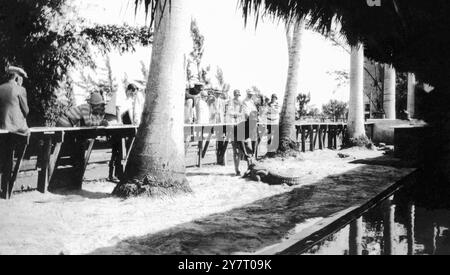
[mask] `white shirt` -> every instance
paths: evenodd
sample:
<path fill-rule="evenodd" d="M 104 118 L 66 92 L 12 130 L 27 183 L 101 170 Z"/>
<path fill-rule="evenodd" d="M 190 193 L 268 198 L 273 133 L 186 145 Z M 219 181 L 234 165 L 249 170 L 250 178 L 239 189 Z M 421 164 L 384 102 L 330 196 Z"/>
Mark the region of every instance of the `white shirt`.
<path fill-rule="evenodd" d="M 255 112 L 257 113 L 258 111 L 256 106 L 253 100 L 248 98 L 246 98 L 243 103 L 243 111 L 245 115 L 246 120 L 247 119 L 249 118 L 251 113 Z"/>
<path fill-rule="evenodd" d="M 196 109 L 196 124 L 209 124 L 210 120 L 210 112 L 209 107 L 206 101 L 202 99 L 199 99 L 195 107 Z"/>

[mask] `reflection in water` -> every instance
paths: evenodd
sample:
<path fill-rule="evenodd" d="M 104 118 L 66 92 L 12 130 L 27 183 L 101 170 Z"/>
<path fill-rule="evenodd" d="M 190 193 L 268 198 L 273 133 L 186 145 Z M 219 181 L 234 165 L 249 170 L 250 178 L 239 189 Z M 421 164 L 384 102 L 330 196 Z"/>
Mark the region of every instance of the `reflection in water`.
<path fill-rule="evenodd" d="M 348 226 L 312 247 L 304 254 L 325 255 L 450 255 L 450 207 L 440 204 L 424 202 L 423 197 L 419 192 L 413 193 L 410 188 L 398 192 L 375 208 L 370 210 L 360 218 L 351 222 Z"/>

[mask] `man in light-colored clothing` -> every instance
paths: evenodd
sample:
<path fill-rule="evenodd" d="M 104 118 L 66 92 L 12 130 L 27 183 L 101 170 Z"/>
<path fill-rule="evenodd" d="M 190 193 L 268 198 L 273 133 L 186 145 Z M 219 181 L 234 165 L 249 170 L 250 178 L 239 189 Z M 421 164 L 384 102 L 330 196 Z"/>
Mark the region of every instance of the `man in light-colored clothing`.
<path fill-rule="evenodd" d="M 222 97 L 222 93 L 219 89 L 214 89 L 213 91 L 214 95 L 210 97 L 210 103 L 209 101 L 210 107 L 210 123 L 212 124 L 216 124 L 225 123 L 225 101 Z"/>
<path fill-rule="evenodd" d="M 268 124 L 278 124 L 279 122 L 280 115 L 280 111 L 278 103 L 278 98 L 276 94 L 273 94 L 271 100 L 272 101 L 268 104 L 268 108 L 267 119 Z"/>
<path fill-rule="evenodd" d="M 125 124 L 130 124 L 134 125 L 139 126 L 140 124 L 145 103 L 145 97 L 143 93 L 139 91 L 139 89 L 135 84 L 131 84 L 127 86 L 126 94 L 127 98 L 122 111 L 122 122 Z"/>
<path fill-rule="evenodd" d="M 206 91 L 202 91 L 200 97 L 196 102 L 195 111 L 196 109 L 195 123 L 198 124 L 209 124 L 210 114 L 208 103 L 207 104 L 208 95 Z"/>
<path fill-rule="evenodd" d="M 247 121 L 250 117 L 252 113 L 258 113 L 258 111 L 255 102 L 255 98 L 256 94 L 255 92 L 251 90 L 247 90 L 247 98 L 244 100 L 243 105 L 243 112 L 245 116 L 245 118 Z"/>
<path fill-rule="evenodd" d="M 243 121 L 244 117 L 243 112 L 243 105 L 240 99 L 241 94 L 239 90 L 236 90 L 232 93 L 234 94 L 234 98 L 229 101 L 226 108 L 226 112 L 227 122 L 230 123 L 238 123 L 242 121 Z"/>

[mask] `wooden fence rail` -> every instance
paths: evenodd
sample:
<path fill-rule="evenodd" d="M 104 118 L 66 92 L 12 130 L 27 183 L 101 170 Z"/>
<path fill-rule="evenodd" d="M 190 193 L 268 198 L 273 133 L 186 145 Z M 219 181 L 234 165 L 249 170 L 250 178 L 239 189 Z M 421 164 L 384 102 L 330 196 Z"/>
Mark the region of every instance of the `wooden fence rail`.
<path fill-rule="evenodd" d="M 111 127 L 62 128 L 31 128 L 30 136 L 23 136 L 0 130 L 0 140 L 3 152 L 0 156 L 1 191 L 0 196 L 5 199 L 11 198 L 17 177 L 26 154 L 37 156 L 38 183 L 36 188 L 43 193 L 48 190 L 59 164 L 64 158 L 73 166 L 74 186 L 80 188 L 92 152 L 95 148 L 95 141 L 100 137 L 106 137 L 113 154 L 117 154 L 115 163 L 116 175 L 121 175 L 126 162 L 138 128 L 134 126 L 113 126 Z M 197 145 L 197 165 L 201 167 L 206 154 L 211 147 L 215 147 L 217 163 L 226 165 L 226 154 L 229 144 L 235 140 L 240 130 L 236 124 L 217 124 L 213 125 L 185 125 L 185 148 L 186 154 L 193 143 Z M 297 140 L 301 143 L 302 151 L 307 151 L 307 143 L 311 152 L 317 149 L 337 149 L 345 134 L 346 125 L 338 123 L 324 124 L 296 124 L 296 132 Z M 259 124 L 258 129 L 258 143 L 265 137 L 274 142 L 278 129 L 278 125 L 267 125 Z M 373 124 L 367 124 L 368 135 L 373 137 Z"/>

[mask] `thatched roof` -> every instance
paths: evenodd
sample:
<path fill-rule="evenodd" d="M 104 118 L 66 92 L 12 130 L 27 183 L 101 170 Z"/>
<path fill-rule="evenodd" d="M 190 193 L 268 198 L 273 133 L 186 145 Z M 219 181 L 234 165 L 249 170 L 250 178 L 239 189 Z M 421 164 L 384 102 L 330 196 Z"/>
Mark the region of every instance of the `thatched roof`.
<path fill-rule="evenodd" d="M 351 45 L 359 41 L 364 42 L 366 49 L 366 55 L 376 61 L 393 64 L 400 71 L 416 73 L 419 79 L 435 86 L 448 86 L 447 82 L 450 75 L 449 55 L 450 43 L 450 1 L 446 0 L 381 0 L 381 7 L 369 7 L 368 0 L 239 0 L 245 19 L 251 14 L 263 14 L 286 19 L 299 18 L 308 16 L 311 24 L 317 30 L 323 33 L 327 33 L 331 30 L 334 20 L 339 21 L 342 27 L 341 32 Z M 170 3 L 170 0 L 135 0 L 136 6 L 140 3 L 144 4 L 148 12 L 152 14 L 157 3 Z"/>
<path fill-rule="evenodd" d="M 286 19 L 298 18 L 308 16 L 312 25 L 318 30 L 327 34 L 332 28 L 333 20 L 337 20 L 342 26 L 342 33 L 351 45 L 360 41 L 364 42 L 367 56 L 379 62 L 392 63 L 400 71 L 416 72 L 420 79 L 436 86 L 446 85 L 450 76 L 450 37 L 450 1 L 446 0 L 381 0 L 381 7 L 369 7 L 367 0 L 289 0 L 285 1 L 269 0 L 240 0 L 244 15 L 246 19 L 250 13 L 261 13 Z"/>

